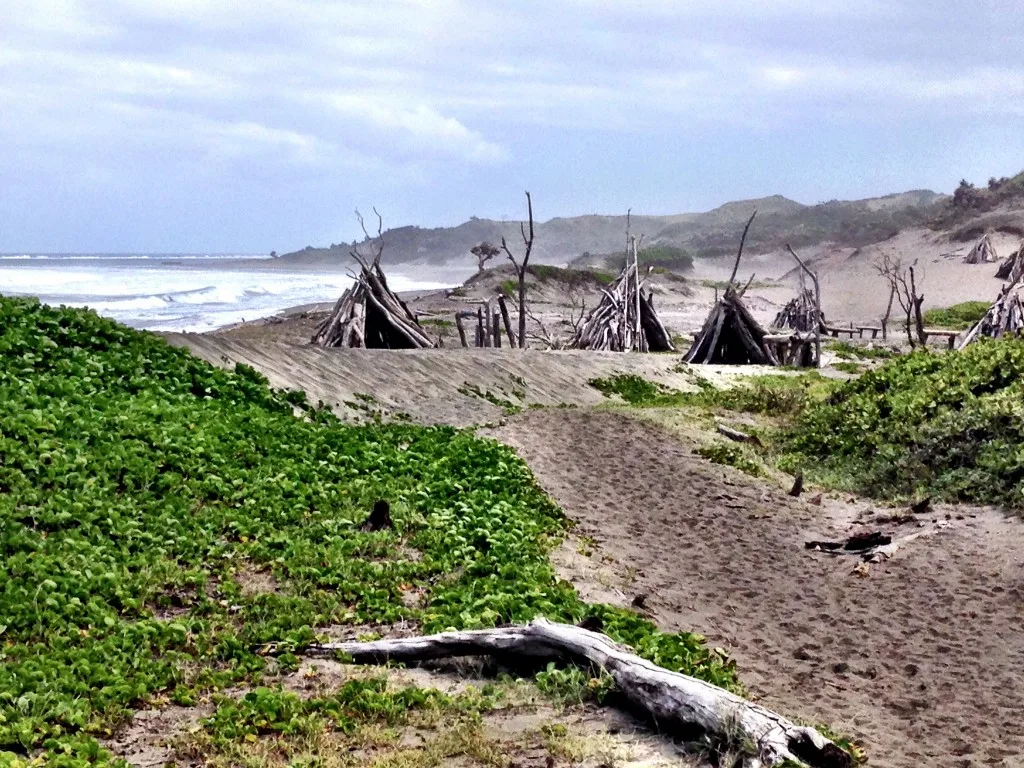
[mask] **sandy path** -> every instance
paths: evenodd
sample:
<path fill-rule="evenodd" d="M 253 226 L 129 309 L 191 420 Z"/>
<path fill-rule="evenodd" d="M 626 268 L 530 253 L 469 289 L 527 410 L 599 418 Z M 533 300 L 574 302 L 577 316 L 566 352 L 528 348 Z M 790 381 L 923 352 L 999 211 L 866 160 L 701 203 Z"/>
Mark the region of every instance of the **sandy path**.
<path fill-rule="evenodd" d="M 678 439 L 659 429 L 608 411 L 545 410 L 524 413 L 493 434 L 517 448 L 544 486 L 580 526 L 579 533 L 596 539 L 601 550 L 630 570 L 634 591 L 648 594 L 655 620 L 664 628 L 700 631 L 735 654 L 742 677 L 754 696 L 792 716 L 830 725 L 861 740 L 874 766 L 1024 766 L 1024 727 L 1018 714 L 1024 687 L 1024 574 L 1024 527 L 993 512 L 984 512 L 930 538 L 920 539 L 886 563 L 873 565 L 867 578 L 851 573 L 855 560 L 808 553 L 801 546 L 809 534 L 834 534 L 827 510 L 794 500 L 738 474 L 690 456 Z"/>

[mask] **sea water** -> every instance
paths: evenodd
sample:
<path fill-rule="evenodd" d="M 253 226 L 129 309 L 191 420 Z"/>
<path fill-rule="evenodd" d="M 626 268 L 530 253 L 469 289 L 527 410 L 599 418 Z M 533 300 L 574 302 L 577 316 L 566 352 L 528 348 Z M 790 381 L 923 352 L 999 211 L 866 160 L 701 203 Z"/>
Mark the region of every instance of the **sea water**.
<path fill-rule="evenodd" d="M 263 266 L 259 256 L 172 254 L 0 254 L 0 294 L 10 296 L 36 296 L 46 304 L 86 307 L 134 328 L 169 331 L 206 331 L 247 320 L 268 317 L 294 306 L 334 301 L 353 281 L 342 265 L 336 270 L 271 268 L 269 258 Z M 389 270 L 388 283 L 394 291 L 429 290 L 450 286 L 443 274 L 427 270 Z"/>

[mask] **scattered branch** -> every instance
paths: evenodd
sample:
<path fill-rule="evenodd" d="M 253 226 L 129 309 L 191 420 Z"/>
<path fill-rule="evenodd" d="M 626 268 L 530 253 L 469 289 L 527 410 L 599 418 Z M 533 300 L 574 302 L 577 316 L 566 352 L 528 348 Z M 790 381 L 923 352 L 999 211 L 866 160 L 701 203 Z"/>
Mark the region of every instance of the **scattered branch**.
<path fill-rule="evenodd" d="M 506 238 L 502 235 L 501 246 L 509 260 L 513 264 L 518 278 L 519 348 L 525 348 L 527 336 L 526 331 L 526 284 L 525 280 L 530 257 L 532 252 L 535 237 L 531 195 L 529 191 L 525 192 L 528 209 L 528 234 L 526 224 L 520 221 L 520 228 L 525 250 L 521 261 L 514 256 L 507 243 Z"/>

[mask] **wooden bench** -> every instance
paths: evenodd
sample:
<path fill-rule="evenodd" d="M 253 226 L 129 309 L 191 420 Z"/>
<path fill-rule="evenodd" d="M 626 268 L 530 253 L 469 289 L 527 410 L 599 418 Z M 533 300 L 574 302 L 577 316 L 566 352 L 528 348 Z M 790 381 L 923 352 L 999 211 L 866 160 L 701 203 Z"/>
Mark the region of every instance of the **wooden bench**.
<path fill-rule="evenodd" d="M 942 338 L 943 336 L 945 338 L 948 349 L 954 349 L 957 337 L 960 335 L 961 331 L 956 331 L 932 329 L 923 329 L 926 344 L 929 338 L 933 336 Z"/>
<path fill-rule="evenodd" d="M 882 330 L 882 327 L 868 326 L 856 326 L 859 333 L 860 338 L 864 338 L 864 333 L 870 330 L 871 334 L 871 339 L 877 339 L 878 335 Z"/>
<path fill-rule="evenodd" d="M 852 339 L 857 330 L 852 325 L 850 328 L 832 327 L 826 327 L 826 332 L 834 338 L 838 338 L 840 334 L 847 334 Z"/>

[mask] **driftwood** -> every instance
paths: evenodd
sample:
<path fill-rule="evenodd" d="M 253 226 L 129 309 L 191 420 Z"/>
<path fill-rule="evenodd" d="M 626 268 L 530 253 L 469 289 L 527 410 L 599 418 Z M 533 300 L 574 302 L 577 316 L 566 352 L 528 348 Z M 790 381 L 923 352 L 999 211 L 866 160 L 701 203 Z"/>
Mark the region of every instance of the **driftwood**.
<path fill-rule="evenodd" d="M 1024 243 L 1020 248 L 1005 260 L 999 267 L 995 275 L 999 279 L 1008 280 L 1012 283 L 1020 282 L 1021 278 L 1024 277 Z"/>
<path fill-rule="evenodd" d="M 771 343 L 766 343 L 766 333 L 743 303 L 741 297 L 742 293 L 731 283 L 716 303 L 686 357 L 688 363 L 721 364 L 756 364 L 777 366 L 783 363 L 778 359 Z"/>
<path fill-rule="evenodd" d="M 433 348 L 437 344 L 419 324 L 418 320 L 408 307 L 389 287 L 377 260 L 368 263 L 353 255 L 362 267 L 354 285 L 345 291 L 330 314 L 318 328 L 312 338 L 312 343 L 324 347 L 357 347 L 395 349 Z"/>
<path fill-rule="evenodd" d="M 1024 331 L 1024 303 L 1021 299 L 1019 290 L 1016 285 L 1011 283 L 1003 288 L 996 300 L 981 319 L 963 338 L 959 344 L 958 349 L 962 349 L 980 338 L 999 338 L 1005 336 L 1020 336 Z"/>
<path fill-rule="evenodd" d="M 797 332 L 789 336 L 769 336 L 742 302 L 742 298 L 754 276 L 741 288 L 735 281 L 748 232 L 756 214 L 756 209 L 745 226 L 730 279 L 720 298 L 716 298 L 716 302 L 686 356 L 686 362 L 701 364 L 729 364 L 736 365 L 755 364 L 775 366 L 790 365 L 806 366 L 814 364 L 815 355 L 810 345 L 815 342 L 816 335 Z"/>
<path fill-rule="evenodd" d="M 618 690 L 635 706 L 647 712 L 661 726 L 685 738 L 694 736 L 749 749 L 743 763 L 746 768 L 782 765 L 786 761 L 815 768 L 846 768 L 853 765 L 853 757 L 812 728 L 797 725 L 784 717 L 707 682 L 667 670 L 641 658 L 603 635 L 584 628 L 537 619 L 528 625 L 469 631 L 452 631 L 431 636 L 360 642 L 312 644 L 302 653 L 307 656 L 332 656 L 343 653 L 355 663 L 419 662 L 443 658 L 487 655 L 502 658 L 560 659 L 602 670 L 613 678 Z"/>
<path fill-rule="evenodd" d="M 789 301 L 776 316 L 771 324 L 771 328 L 784 329 L 792 329 L 804 332 L 813 332 L 815 328 L 824 329 L 828 327 L 823 313 L 817 312 L 815 306 L 815 300 L 810 290 L 804 289 L 800 294 Z"/>
<path fill-rule="evenodd" d="M 828 552 L 842 552 L 854 554 L 861 554 L 879 547 L 888 545 L 892 543 L 892 537 L 879 531 L 855 534 L 842 541 L 812 541 L 805 543 L 805 548 Z"/>
<path fill-rule="evenodd" d="M 965 258 L 965 263 L 972 264 L 991 263 L 999 260 L 994 246 L 989 235 L 985 234 L 976 244 Z"/>
<path fill-rule="evenodd" d="M 628 261 L 618 276 L 607 288 L 603 289 L 601 301 L 578 326 L 569 343 L 569 348 L 608 351 L 671 352 L 675 351 L 670 335 L 656 313 L 651 297 L 643 294 L 644 279 L 640 278 L 636 262 L 636 242 L 633 241 L 633 262 Z"/>
<path fill-rule="evenodd" d="M 750 443 L 756 445 L 761 445 L 761 441 L 757 437 L 732 428 L 716 422 L 716 429 L 719 433 L 733 441 L 744 443 Z"/>

